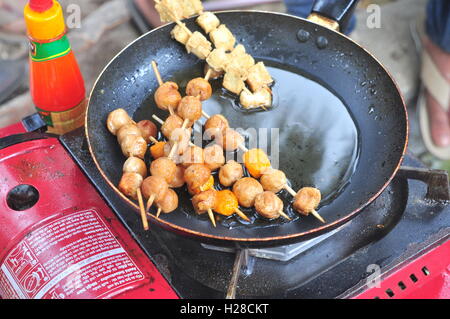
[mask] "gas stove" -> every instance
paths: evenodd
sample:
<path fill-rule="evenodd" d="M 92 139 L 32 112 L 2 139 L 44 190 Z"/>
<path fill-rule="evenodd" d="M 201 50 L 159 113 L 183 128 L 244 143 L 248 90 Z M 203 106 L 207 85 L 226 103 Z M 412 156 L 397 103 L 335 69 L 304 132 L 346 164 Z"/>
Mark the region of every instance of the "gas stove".
<path fill-rule="evenodd" d="M 426 169 L 422 163 L 410 155 L 406 156 L 402 169 L 394 180 L 375 202 L 365 209 L 360 215 L 338 229 L 308 241 L 286 246 L 261 249 L 229 248 L 210 246 L 163 230 L 155 226 L 149 231 L 143 231 L 138 214 L 133 212 L 107 185 L 98 171 L 89 153 L 83 128 L 58 138 L 62 145 L 124 226 L 179 297 L 184 298 L 432 298 L 450 298 L 450 215 L 448 177 L 446 172 Z M 0 137 L 23 131 L 23 127 L 14 126 L 0 132 Z"/>

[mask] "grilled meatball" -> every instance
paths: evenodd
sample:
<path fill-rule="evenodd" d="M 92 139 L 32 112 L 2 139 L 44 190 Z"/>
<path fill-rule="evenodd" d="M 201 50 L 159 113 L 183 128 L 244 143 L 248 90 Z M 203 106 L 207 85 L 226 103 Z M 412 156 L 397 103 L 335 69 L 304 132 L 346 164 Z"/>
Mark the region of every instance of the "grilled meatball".
<path fill-rule="evenodd" d="M 134 156 L 139 158 L 144 159 L 146 151 L 147 151 L 147 144 L 144 139 L 140 136 L 130 135 L 126 135 L 123 139 L 120 145 L 123 153 L 126 157 Z"/>
<path fill-rule="evenodd" d="M 157 143 L 150 147 L 150 151 L 153 158 L 154 159 L 165 156 L 165 154 L 164 149 L 167 144 L 167 142 L 157 142 Z"/>
<path fill-rule="evenodd" d="M 237 181 L 242 178 L 243 174 L 243 170 L 242 165 L 233 160 L 229 160 L 225 165 L 220 168 L 219 175 L 219 179 L 221 184 L 227 187 L 231 186 L 232 185 Z"/>
<path fill-rule="evenodd" d="M 179 165 L 177 165 L 176 168 L 176 170 L 173 176 L 173 178 L 169 184 L 170 187 L 173 188 L 179 188 L 183 186 L 185 184 L 184 175 L 185 170 L 183 166 Z"/>
<path fill-rule="evenodd" d="M 293 206 L 295 210 L 301 214 L 306 216 L 317 208 L 321 200 L 321 194 L 319 190 L 315 188 L 311 187 L 304 187 L 298 191 L 294 198 Z"/>
<path fill-rule="evenodd" d="M 156 205 L 160 208 L 162 212 L 167 214 L 173 212 L 178 206 L 178 196 L 175 191 L 169 188 L 164 195 L 164 196 L 155 201 Z"/>
<path fill-rule="evenodd" d="M 176 153 L 179 155 L 182 155 L 190 145 L 190 142 L 192 131 L 191 129 L 176 128 L 172 133 L 171 137 L 169 142 L 172 148 L 176 143 L 177 145 L 177 149 Z"/>
<path fill-rule="evenodd" d="M 199 188 L 205 184 L 210 179 L 211 173 L 210 169 L 205 165 L 201 164 L 192 164 L 186 169 L 184 174 L 184 178 L 186 182 L 191 189 L 195 189 Z"/>
<path fill-rule="evenodd" d="M 260 182 L 264 189 L 264 190 L 269 191 L 276 193 L 282 190 L 286 184 L 287 182 L 286 175 L 282 171 L 275 169 L 270 168 L 266 170 L 265 170 L 262 175 L 260 179 Z"/>
<path fill-rule="evenodd" d="M 123 125 L 130 124 L 133 122 L 126 111 L 124 109 L 120 108 L 113 111 L 108 115 L 107 122 L 107 127 L 110 132 L 115 136 L 117 132 Z"/>
<path fill-rule="evenodd" d="M 202 105 L 200 100 L 198 97 L 190 96 L 187 96 L 183 97 L 179 104 L 178 109 L 178 115 L 184 120 L 189 120 L 190 125 L 191 125 L 202 117 Z"/>
<path fill-rule="evenodd" d="M 277 218 L 281 215 L 279 212 L 283 210 L 283 203 L 281 199 L 274 193 L 269 191 L 264 192 L 259 194 L 255 197 L 255 202 L 254 206 L 258 214 L 266 218 L 271 219 Z"/>
<path fill-rule="evenodd" d="M 202 148 L 194 145 L 187 147 L 181 158 L 182 165 L 186 168 L 193 164 L 203 164 L 204 162 L 204 152 Z"/>
<path fill-rule="evenodd" d="M 137 191 L 143 182 L 143 178 L 140 174 L 131 172 L 128 172 L 124 173 L 119 183 L 118 187 L 119 189 L 125 196 L 130 197 L 136 200 L 137 200 Z"/>
<path fill-rule="evenodd" d="M 172 135 L 173 131 L 178 128 L 181 128 L 183 123 L 183 119 L 178 116 L 179 115 L 173 114 L 169 116 L 168 116 L 164 123 L 163 123 L 161 127 L 161 131 L 166 138 L 169 139 Z"/>
<path fill-rule="evenodd" d="M 166 111 L 171 109 L 176 110 L 181 99 L 181 95 L 178 90 L 178 85 L 173 82 L 164 82 L 156 91 L 154 97 L 156 103 L 159 108 Z"/>
<path fill-rule="evenodd" d="M 141 132 L 141 136 L 145 139 L 147 143 L 150 143 L 150 137 L 156 138 L 157 134 L 157 128 L 155 124 L 152 121 L 148 120 L 143 120 L 139 122 L 138 121 L 137 126 Z"/>
<path fill-rule="evenodd" d="M 259 182 L 255 179 L 250 177 L 244 177 L 236 182 L 233 186 L 233 192 L 236 196 L 240 205 L 248 208 L 254 206 L 256 196 L 259 194 L 264 192 L 263 188 Z"/>
<path fill-rule="evenodd" d="M 219 145 L 215 144 L 216 145 L 209 146 L 204 149 L 204 157 L 205 165 L 212 171 L 214 171 L 218 169 L 222 166 L 223 166 L 225 162 L 225 158 L 223 150 Z"/>
<path fill-rule="evenodd" d="M 216 200 L 217 192 L 215 189 L 210 189 L 208 190 L 200 193 L 192 197 L 192 203 L 197 214 L 201 214 L 206 213 L 209 209 L 213 210 L 216 204 Z"/>
<path fill-rule="evenodd" d="M 206 100 L 210 98 L 212 94 L 212 88 L 209 82 L 203 78 L 199 77 L 199 78 L 192 79 L 192 80 L 188 82 L 186 89 L 186 95 L 195 97 L 199 97 L 201 101 L 202 101 Z"/>
<path fill-rule="evenodd" d="M 144 161 L 142 159 L 135 157 L 129 157 L 125 162 L 123 166 L 123 172 L 126 173 L 137 173 L 143 177 L 144 179 L 147 175 L 147 168 Z"/>
<path fill-rule="evenodd" d="M 172 181 L 177 169 L 175 163 L 170 159 L 166 157 L 161 157 L 151 162 L 150 171 L 150 172 L 152 176 L 158 176 L 162 177 L 167 181 L 165 182 L 169 183 Z"/>
<path fill-rule="evenodd" d="M 116 133 L 117 139 L 119 144 L 121 144 L 125 137 L 129 135 L 140 136 L 142 136 L 142 134 L 140 130 L 137 126 L 136 124 L 132 123 L 128 124 L 126 124 L 121 127 Z"/>
<path fill-rule="evenodd" d="M 147 199 L 151 197 L 153 194 L 155 197 L 154 201 L 156 201 L 163 197 L 169 188 L 168 184 L 164 178 L 159 176 L 149 176 L 143 180 L 141 187 L 143 197 Z"/>
<path fill-rule="evenodd" d="M 221 137 L 225 131 L 229 128 L 229 124 L 227 119 L 222 115 L 221 114 L 218 114 L 211 116 L 206 122 L 204 126 L 207 139 L 208 138 L 212 138 Z"/>
<path fill-rule="evenodd" d="M 216 142 L 226 151 L 234 151 L 238 149 L 238 147 L 244 143 L 244 138 L 241 134 L 234 130 L 229 128 L 227 128 L 224 132 L 224 133 L 221 137 L 217 137 Z"/>

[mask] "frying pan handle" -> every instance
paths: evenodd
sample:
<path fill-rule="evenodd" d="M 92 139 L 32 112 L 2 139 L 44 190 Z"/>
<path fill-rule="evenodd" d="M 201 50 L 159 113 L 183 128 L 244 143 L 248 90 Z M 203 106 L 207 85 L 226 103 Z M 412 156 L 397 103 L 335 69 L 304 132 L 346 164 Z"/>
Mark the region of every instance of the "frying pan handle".
<path fill-rule="evenodd" d="M 313 5 L 312 11 L 308 19 L 309 20 L 334 30 L 339 31 L 345 30 L 347 26 L 359 0 L 316 0 Z"/>

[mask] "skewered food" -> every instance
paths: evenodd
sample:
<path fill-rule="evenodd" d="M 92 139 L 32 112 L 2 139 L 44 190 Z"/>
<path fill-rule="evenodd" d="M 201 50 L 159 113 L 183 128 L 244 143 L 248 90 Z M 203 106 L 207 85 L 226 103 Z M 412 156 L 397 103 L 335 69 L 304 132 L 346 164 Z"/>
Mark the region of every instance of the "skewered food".
<path fill-rule="evenodd" d="M 203 6 L 201 2 L 201 0 L 181 0 L 181 4 L 183 9 L 183 14 L 185 18 L 198 14 L 201 14 L 203 11 Z"/>
<path fill-rule="evenodd" d="M 168 142 L 158 142 L 151 146 L 150 148 L 150 152 L 153 158 L 153 159 L 157 159 L 161 157 L 165 156 L 164 147 L 167 143 Z"/>
<path fill-rule="evenodd" d="M 218 19 L 216 15 L 211 12 L 203 12 L 196 20 L 196 21 L 203 30 L 208 34 L 212 31 L 216 29 L 220 24 L 220 20 Z"/>
<path fill-rule="evenodd" d="M 169 188 L 165 193 L 164 196 L 155 201 L 156 204 L 158 208 L 158 212 L 162 211 L 162 212 L 167 214 L 173 212 L 178 206 L 179 201 L 178 196 L 175 191 Z M 158 218 L 159 214 L 157 214 Z"/>
<path fill-rule="evenodd" d="M 198 194 L 204 191 L 211 189 L 213 189 L 214 185 L 214 178 L 212 175 L 208 178 L 207 182 L 202 185 L 202 186 L 195 188 L 189 185 L 187 186 L 189 194 L 193 195 Z"/>
<path fill-rule="evenodd" d="M 186 96 L 182 98 L 178 107 L 178 115 L 186 121 L 187 120 L 188 120 L 190 125 L 191 125 L 202 117 L 202 105 L 200 100 L 198 97 L 190 96 Z"/>
<path fill-rule="evenodd" d="M 285 173 L 279 170 L 271 168 L 269 168 L 264 171 L 260 179 L 260 182 L 263 187 L 265 191 L 270 191 L 276 193 L 282 190 L 286 184 L 287 183 L 287 179 Z"/>
<path fill-rule="evenodd" d="M 189 38 L 185 45 L 188 53 L 192 53 L 198 57 L 198 58 L 203 60 L 206 59 L 211 52 L 212 48 L 212 44 L 201 33 L 197 31 L 195 31 Z"/>
<path fill-rule="evenodd" d="M 217 72 L 223 72 L 230 61 L 229 53 L 228 55 L 225 50 L 221 48 L 215 48 L 206 59 L 207 63 L 211 68 Z"/>
<path fill-rule="evenodd" d="M 173 188 L 178 188 L 182 187 L 185 183 L 184 176 L 185 169 L 183 166 L 179 165 L 177 165 L 176 168 L 176 170 L 173 176 L 173 178 L 169 184 L 170 187 Z"/>
<path fill-rule="evenodd" d="M 173 182 L 172 181 L 177 169 L 176 165 L 172 160 L 166 157 L 161 157 L 151 162 L 150 168 L 150 172 L 152 176 L 158 176 L 164 178 L 167 183 Z"/>
<path fill-rule="evenodd" d="M 248 90 L 243 90 L 240 95 L 240 103 L 243 107 L 248 109 L 262 107 L 270 107 L 272 104 L 272 92 L 270 88 L 266 86 L 257 91 L 253 93 Z"/>
<path fill-rule="evenodd" d="M 233 50 L 230 54 L 229 52 L 228 62 L 225 66 L 225 72 L 236 71 L 244 81 L 247 78 L 250 68 L 256 64 L 252 56 L 246 53 L 245 47 L 242 45 L 237 45 Z"/>
<path fill-rule="evenodd" d="M 216 48 L 223 49 L 226 51 L 232 51 L 236 42 L 236 40 L 234 36 L 228 28 L 223 24 L 220 25 L 220 26 L 213 30 L 209 33 L 210 38 Z"/>
<path fill-rule="evenodd" d="M 214 171 L 218 169 L 222 166 L 223 166 L 225 162 L 225 158 L 222 147 L 216 144 L 215 145 L 209 146 L 204 149 L 204 162 L 207 167 L 212 171 Z"/>
<path fill-rule="evenodd" d="M 315 210 L 318 206 L 321 200 L 321 194 L 319 190 L 315 188 L 311 187 L 304 187 L 298 191 L 294 198 L 293 206 L 296 211 L 303 215 L 307 216 L 311 213 L 315 212 Z"/>
<path fill-rule="evenodd" d="M 204 126 L 205 132 L 207 138 L 214 138 L 217 136 L 222 136 L 227 128 L 229 128 L 229 124 L 227 119 L 222 115 L 221 114 L 217 114 L 212 116 L 206 121 L 206 122 Z"/>
<path fill-rule="evenodd" d="M 260 90 L 264 87 L 269 85 L 272 84 L 273 80 L 270 74 L 266 68 L 263 62 L 259 62 L 252 66 L 249 70 L 248 76 L 246 80 L 246 81 L 250 88 L 253 92 L 256 92 Z"/>
<path fill-rule="evenodd" d="M 124 125 L 133 123 L 132 119 L 130 118 L 128 114 L 124 109 L 120 108 L 113 111 L 108 115 L 107 122 L 107 127 L 110 132 L 114 135 L 116 135 L 117 131 Z"/>
<path fill-rule="evenodd" d="M 147 176 L 147 168 L 144 161 L 142 159 L 135 157 L 129 157 L 125 162 L 123 166 L 123 172 L 126 173 L 136 173 L 140 175 L 144 178 Z"/>
<path fill-rule="evenodd" d="M 126 136 L 131 136 L 129 135 L 138 136 L 142 136 L 142 132 L 141 131 L 136 124 L 132 123 L 130 123 L 122 126 L 116 133 L 117 139 L 119 144 L 122 144 L 123 141 Z"/>
<path fill-rule="evenodd" d="M 265 152 L 261 149 L 252 149 L 243 154 L 243 159 L 244 163 L 247 169 L 252 176 L 259 179 L 262 175 L 264 171 L 271 167 L 271 164 L 269 159 Z"/>
<path fill-rule="evenodd" d="M 201 187 L 207 183 L 211 176 L 211 171 L 206 165 L 200 164 L 193 164 L 186 168 L 186 169 L 184 173 L 184 178 L 189 187 L 193 190 L 194 190 Z"/>
<path fill-rule="evenodd" d="M 178 128 L 181 128 L 183 124 L 183 119 L 179 116 L 175 114 L 171 114 L 173 115 L 169 115 L 162 125 L 161 127 L 161 131 L 166 138 L 170 139 L 174 130 Z"/>
<path fill-rule="evenodd" d="M 151 139 L 150 140 L 151 137 L 156 138 L 157 134 L 157 128 L 155 124 L 152 121 L 148 120 L 142 120 L 137 123 L 137 127 L 138 127 L 141 133 L 141 136 L 145 139 L 147 143 L 150 143 Z"/>
<path fill-rule="evenodd" d="M 137 200 L 138 196 L 137 195 L 137 191 L 143 182 L 143 178 L 140 174 L 131 172 L 128 172 L 124 173 L 119 183 L 118 187 L 119 189 L 125 196 L 130 197 L 136 200 Z"/>
<path fill-rule="evenodd" d="M 192 79 L 192 80 L 188 82 L 186 89 L 186 93 L 188 96 L 199 97 L 201 101 L 203 101 L 209 99 L 212 95 L 212 88 L 209 82 L 203 78 L 199 77 L 199 78 Z"/>
<path fill-rule="evenodd" d="M 182 97 L 178 90 L 178 85 L 174 82 L 166 82 L 159 86 L 154 95 L 154 97 L 157 107 L 161 109 L 166 111 L 171 110 L 175 110 L 180 102 Z"/>
<path fill-rule="evenodd" d="M 192 145 L 187 148 L 187 149 L 183 154 L 181 158 L 182 166 L 186 168 L 194 164 L 203 164 L 204 162 L 204 152 L 202 148 L 194 145 Z"/>
<path fill-rule="evenodd" d="M 231 69 L 225 73 L 222 84 L 224 88 L 233 93 L 237 95 L 241 93 L 245 86 L 244 80 L 242 79 L 239 71 L 234 69 Z"/>
<path fill-rule="evenodd" d="M 243 170 L 242 165 L 233 160 L 229 160 L 225 165 L 220 168 L 219 173 L 219 180 L 221 184 L 227 187 L 228 187 L 232 186 L 235 182 L 242 178 L 243 174 Z"/>
<path fill-rule="evenodd" d="M 240 205 L 248 208 L 254 206 L 256 196 L 259 194 L 264 192 L 264 190 L 260 183 L 256 179 L 249 177 L 245 177 L 234 183 L 233 188 L 233 192 L 236 196 Z"/>
<path fill-rule="evenodd" d="M 176 153 L 178 155 L 182 155 L 190 145 L 191 133 L 191 131 L 193 130 L 189 129 L 178 128 L 173 131 L 169 142 L 170 148 L 169 153 L 172 148 L 175 147 L 177 148 Z"/>
<path fill-rule="evenodd" d="M 138 158 L 144 159 L 146 151 L 147 151 L 147 142 L 140 136 L 130 135 L 126 135 L 122 140 L 121 144 L 120 144 L 122 151 L 123 155 L 128 157 L 131 156 L 140 157 Z"/>
<path fill-rule="evenodd" d="M 259 194 L 255 197 L 255 201 L 254 205 L 256 210 L 258 214 L 266 218 L 270 219 L 274 219 L 280 217 L 280 214 L 283 210 L 283 203 L 281 199 L 274 193 L 269 191 L 264 192 Z"/>
<path fill-rule="evenodd" d="M 202 214 L 206 213 L 209 209 L 213 210 L 216 204 L 217 191 L 214 189 L 211 189 L 204 191 L 194 196 L 193 195 L 192 202 L 193 206 L 197 214 Z"/>
<path fill-rule="evenodd" d="M 233 151 L 237 150 L 237 148 L 244 143 L 244 138 L 241 134 L 234 130 L 230 128 L 227 128 L 224 132 L 222 136 L 218 136 L 215 141 L 226 151 Z"/>
<path fill-rule="evenodd" d="M 180 2 L 176 0 L 159 0 L 161 1 L 156 1 L 155 8 L 158 12 L 160 16 L 161 21 L 164 22 L 171 22 L 175 20 L 173 19 L 177 19 L 180 20 L 184 18 L 184 11 L 182 6 Z"/>
<path fill-rule="evenodd" d="M 147 210 L 153 203 L 153 202 L 158 200 L 163 197 L 169 188 L 168 184 L 164 178 L 159 176 L 149 176 L 143 180 L 141 187 L 143 197 L 148 199 L 147 206 Z"/>
<path fill-rule="evenodd" d="M 244 213 L 239 210 L 238 205 L 238 201 L 234 193 L 229 190 L 223 190 L 217 192 L 216 197 L 216 203 L 214 207 L 214 211 L 222 215 L 226 216 L 230 216 L 235 213 L 242 218 L 247 221 L 249 221 L 249 219 Z"/>
<path fill-rule="evenodd" d="M 205 77 L 208 73 L 210 79 L 216 79 L 223 75 L 224 72 L 222 71 L 217 71 L 212 68 L 207 64 L 206 63 L 204 67 L 204 71 Z"/>
<path fill-rule="evenodd" d="M 185 45 L 189 39 L 190 35 L 186 30 L 185 27 L 186 25 L 183 23 L 184 28 L 177 24 L 171 32 L 171 36 L 177 41 Z"/>

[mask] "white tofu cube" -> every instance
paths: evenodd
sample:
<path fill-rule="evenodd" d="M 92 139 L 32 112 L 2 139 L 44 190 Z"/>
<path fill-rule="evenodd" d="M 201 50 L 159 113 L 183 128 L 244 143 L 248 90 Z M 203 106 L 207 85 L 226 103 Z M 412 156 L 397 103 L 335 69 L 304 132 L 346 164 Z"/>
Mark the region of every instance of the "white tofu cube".
<path fill-rule="evenodd" d="M 216 29 L 210 32 L 210 36 L 211 40 L 215 46 L 217 48 L 221 48 L 225 50 L 226 51 L 232 51 L 234 47 L 236 41 L 235 38 L 229 29 L 223 24 Z"/>
<path fill-rule="evenodd" d="M 182 5 L 179 1 L 175 0 L 161 0 L 159 3 L 155 4 L 155 8 L 158 12 L 160 16 L 160 20 L 163 22 L 171 22 L 175 21 L 174 18 L 179 20 L 183 19 L 184 10 Z M 168 13 L 170 9 L 171 13 Z"/>
<path fill-rule="evenodd" d="M 228 55 L 225 51 L 224 49 L 214 49 L 209 56 L 208 56 L 206 60 L 209 66 L 218 72 L 224 71 L 229 61 L 229 59 Z"/>
<path fill-rule="evenodd" d="M 189 39 L 190 35 L 180 26 L 178 25 L 177 24 L 171 32 L 171 36 L 177 41 L 185 45 Z M 183 25 L 185 25 L 184 23 Z"/>
<path fill-rule="evenodd" d="M 203 6 L 201 2 L 201 0 L 180 0 L 181 4 L 183 8 L 183 14 L 185 18 L 187 18 L 197 14 L 200 14 L 203 10 Z"/>
<path fill-rule="evenodd" d="M 223 81 L 223 87 L 233 93 L 237 95 L 241 93 L 245 86 L 245 84 L 239 74 L 233 71 L 231 71 L 225 73 Z"/>
<path fill-rule="evenodd" d="M 246 81 L 253 93 L 254 92 L 258 91 L 262 88 L 269 85 L 273 82 L 273 80 L 270 74 L 266 68 L 263 62 L 259 62 L 250 68 L 249 71 Z"/>
<path fill-rule="evenodd" d="M 262 107 L 270 107 L 272 104 L 272 92 L 267 86 L 253 93 L 248 90 L 243 90 L 240 95 L 240 103 L 243 107 L 248 109 Z"/>
<path fill-rule="evenodd" d="M 191 35 L 189 39 L 186 43 L 186 48 L 188 53 L 192 53 L 196 55 L 199 59 L 206 59 L 209 55 L 211 53 L 212 47 L 212 43 L 207 40 L 205 36 L 203 36 L 200 32 L 196 31 Z"/>
<path fill-rule="evenodd" d="M 212 31 L 216 29 L 220 24 L 220 22 L 216 15 L 211 12 L 205 12 L 199 16 L 196 21 L 203 30 L 208 34 Z"/>

